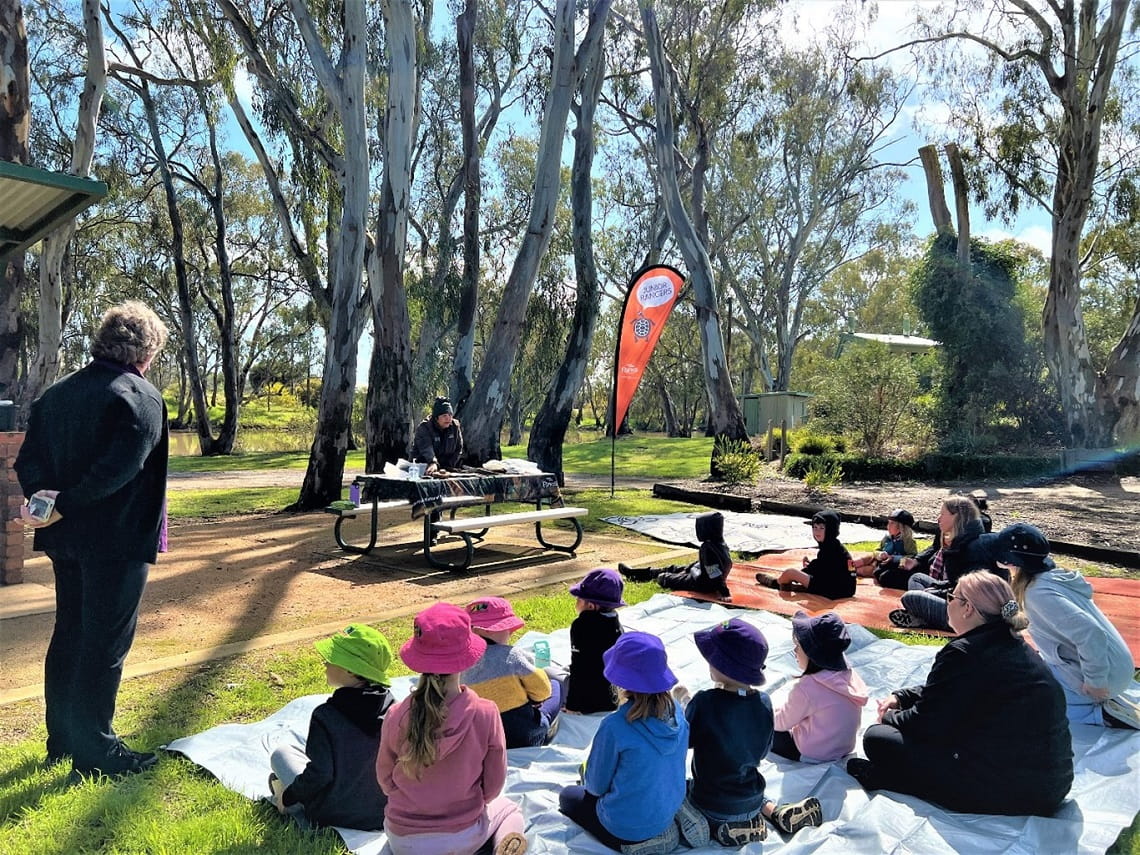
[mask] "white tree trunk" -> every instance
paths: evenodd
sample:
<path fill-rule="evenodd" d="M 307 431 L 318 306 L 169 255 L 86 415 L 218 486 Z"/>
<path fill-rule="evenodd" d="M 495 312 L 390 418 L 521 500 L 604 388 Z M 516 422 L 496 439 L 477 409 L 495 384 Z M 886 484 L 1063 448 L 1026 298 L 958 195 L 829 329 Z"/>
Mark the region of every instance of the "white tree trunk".
<path fill-rule="evenodd" d="M 75 219 L 73 218 L 48 235 L 43 243 L 40 260 L 38 354 L 30 367 L 25 396 L 30 402 L 58 377 L 63 323 L 63 284 L 62 280 L 63 260 L 75 231 Z M 87 58 L 87 68 L 84 87 L 80 99 L 76 133 L 69 173 L 84 178 L 89 174 L 94 155 L 96 128 L 107 77 L 99 0 L 84 0 L 83 9 Z"/>
<path fill-rule="evenodd" d="M 733 389 L 721 332 L 711 264 L 706 246 L 701 241 L 681 197 L 674 156 L 675 137 L 663 51 L 656 16 L 652 6 L 647 3 L 640 7 L 650 65 L 656 113 L 655 147 L 657 156 L 658 180 L 671 227 L 690 274 L 704 361 L 704 375 L 710 422 L 715 435 L 746 440 L 747 432 Z"/>
<path fill-rule="evenodd" d="M 510 380 L 525 318 L 526 308 L 541 258 L 549 245 L 560 188 L 562 151 L 573 87 L 574 41 L 574 0 L 557 0 L 553 21 L 553 58 L 550 88 L 547 95 L 541 128 L 532 201 L 528 225 L 504 289 L 496 319 L 488 340 L 483 363 L 462 413 L 468 457 L 477 462 L 499 457 L 499 433 L 510 390 Z"/>

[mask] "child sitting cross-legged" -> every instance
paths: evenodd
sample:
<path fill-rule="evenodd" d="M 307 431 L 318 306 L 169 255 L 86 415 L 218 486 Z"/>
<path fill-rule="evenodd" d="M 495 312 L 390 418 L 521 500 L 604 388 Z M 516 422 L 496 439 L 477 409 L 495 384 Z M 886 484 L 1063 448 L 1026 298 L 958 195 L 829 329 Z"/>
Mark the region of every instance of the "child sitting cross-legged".
<path fill-rule="evenodd" d="M 868 689 L 864 682 L 848 663 L 844 654 L 851 641 L 845 623 L 834 611 L 813 617 L 800 610 L 793 618 L 794 654 L 803 673 L 794 683 L 788 695 L 777 706 L 775 716 L 776 732 L 772 749 L 773 753 L 795 760 L 822 762 L 837 760 L 854 751 L 862 707 L 868 702 Z"/>
<path fill-rule="evenodd" d="M 387 640 L 380 632 L 364 624 L 352 624 L 338 634 L 313 644 L 324 660 L 327 680 L 334 689 L 332 696 L 313 711 L 304 749 L 290 745 L 276 749 L 271 756 L 270 788 L 273 802 L 280 812 L 294 816 L 302 825 L 335 826 L 374 831 L 383 827 L 386 799 L 375 778 L 375 763 L 382 721 L 393 702 L 388 689 L 387 670 L 393 657 Z"/>
<path fill-rule="evenodd" d="M 573 620 L 569 629 L 571 656 L 566 688 L 565 708 L 567 712 L 586 714 L 613 711 L 618 705 L 611 684 L 604 674 L 604 655 L 623 633 L 616 609 L 627 605 L 623 599 L 624 584 L 620 575 L 614 569 L 598 568 L 592 570 L 578 583 L 570 587 L 569 592 L 576 597 L 577 617 Z"/>
<path fill-rule="evenodd" d="M 502 718 L 508 749 L 543 745 L 550 741 L 556 731 L 562 696 L 560 683 L 551 680 L 545 671 L 536 667 L 531 653 L 510 644 L 511 634 L 524 626 L 524 621 L 517 617 L 508 601 L 498 597 L 484 597 L 469 603 L 466 607 L 474 633 L 487 641 L 487 649 L 481 659 L 461 674 L 461 682 L 473 690 L 482 698 L 495 702 Z"/>
<path fill-rule="evenodd" d="M 765 780 L 757 766 L 768 753 L 773 737 L 773 711 L 769 696 L 758 688 L 765 682 L 764 668 L 769 646 L 760 630 L 737 617 L 695 633 L 696 646 L 707 662 L 715 687 L 698 692 L 689 701 L 687 689 L 679 685 L 673 695 L 686 704 L 685 715 L 689 723 L 689 742 L 694 754 L 688 800 L 704 818 L 698 827 L 682 823 L 682 834 L 689 845 L 695 848 L 706 845 L 710 837 L 724 847 L 737 847 L 764 840 L 767 835 L 766 818 L 781 831 L 791 835 L 803 827 L 820 825 L 822 814 L 819 801 L 814 796 L 793 804 L 777 805 L 765 795 Z"/>
<path fill-rule="evenodd" d="M 626 855 L 666 855 L 679 845 L 679 835 L 674 817 L 684 799 L 688 726 L 680 708 L 668 692 L 676 683 L 660 638 L 643 632 L 627 632 L 604 655 L 604 675 L 622 691 L 622 706 L 601 721 L 592 743 L 580 786 L 564 787 L 559 796 L 559 810 L 607 846 Z"/>
<path fill-rule="evenodd" d="M 385 828 L 391 855 L 521 855 L 527 850 L 523 816 L 518 806 L 501 794 L 508 773 L 503 725 L 496 706 L 460 683 L 460 674 L 481 658 L 487 642 L 472 633 L 467 612 L 454 605 L 438 602 L 415 617 L 413 637 L 399 650 L 404 664 L 421 674 L 411 695 L 393 706 L 383 727 L 375 771 L 388 800 Z"/>

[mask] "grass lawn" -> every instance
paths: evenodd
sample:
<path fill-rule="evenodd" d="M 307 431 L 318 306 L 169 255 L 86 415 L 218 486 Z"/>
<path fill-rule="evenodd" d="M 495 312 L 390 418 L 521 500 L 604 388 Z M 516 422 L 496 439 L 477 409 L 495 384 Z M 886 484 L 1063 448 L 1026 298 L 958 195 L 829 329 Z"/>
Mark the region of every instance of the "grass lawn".
<path fill-rule="evenodd" d="M 69 785 L 67 764 L 43 765 L 42 704 L 33 700 L 5 707 L 4 743 L 0 748 L 0 853 L 113 853 L 127 855 L 279 853 L 283 855 L 331 855 L 345 851 L 333 832 L 303 832 L 283 821 L 267 803 L 254 803 L 228 790 L 188 760 L 166 756 L 153 771 L 118 781 L 103 779 Z M 194 668 L 169 671 L 124 682 L 115 724 L 133 745 L 150 747 L 226 722 L 247 722 L 261 719 L 298 696 L 327 691 L 320 658 L 308 643 L 267 651 L 259 651 Z M 573 600 L 559 584 L 513 599 L 515 610 L 534 630 L 549 631 L 568 625 L 575 615 Z M 411 635 L 411 617 L 402 617 L 377 625 L 396 649 Z M 625 599 L 633 605 L 661 590 L 653 583 L 627 583 Z M 1138 854 L 1135 824 L 1109 852 Z M 919 635 L 881 631 L 876 634 L 918 644 L 941 644 L 942 640 Z M 392 667 L 392 676 L 409 673 L 397 659 Z"/>

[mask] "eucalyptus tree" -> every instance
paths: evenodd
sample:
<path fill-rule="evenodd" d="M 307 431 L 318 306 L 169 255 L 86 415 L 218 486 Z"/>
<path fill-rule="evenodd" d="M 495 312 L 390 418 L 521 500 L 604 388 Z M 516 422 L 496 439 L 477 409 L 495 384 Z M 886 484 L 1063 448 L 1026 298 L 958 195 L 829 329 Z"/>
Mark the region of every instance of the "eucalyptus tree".
<path fill-rule="evenodd" d="M 0 0 L 0 92 L 4 93 L 0 107 L 0 160 L 26 164 L 30 162 L 28 144 L 31 110 L 28 38 L 24 24 L 23 9 L 19 0 Z M 20 374 L 20 301 L 26 285 L 23 252 L 0 259 L 0 394 L 13 394 Z"/>
<path fill-rule="evenodd" d="M 1050 214 L 1052 231 L 1049 286 L 1043 317 L 1045 353 L 1060 396 L 1071 445 L 1096 448 L 1110 444 L 1117 421 L 1136 424 L 1140 381 L 1136 355 L 1140 350 L 1140 300 L 1133 306 L 1124 333 L 1101 367 L 1092 360 L 1082 302 L 1081 278 L 1091 255 L 1082 246 L 1091 220 L 1098 221 L 1124 174 L 1136 168 L 1137 152 L 1128 125 L 1134 125 L 1137 105 L 1135 69 L 1120 64 L 1135 55 L 1135 37 L 1140 21 L 1134 0 L 1084 0 L 1080 3 L 1037 0 L 979 0 L 953 8 L 933 10 L 919 19 L 920 38 L 901 46 L 931 45 L 930 60 L 935 90 L 951 105 L 951 121 L 979 178 L 971 185 L 987 200 L 990 211 L 1013 217 L 1027 204 L 1037 204 Z M 1114 137 L 1123 145 L 1106 149 L 1104 143 Z M 963 43 L 974 47 L 972 54 L 961 49 Z"/>
<path fill-rule="evenodd" d="M 486 343 L 482 364 L 463 412 L 468 459 L 479 462 L 500 456 L 499 437 L 528 302 L 542 257 L 549 243 L 561 184 L 561 153 L 571 100 L 601 43 L 612 0 L 593 0 L 589 5 L 588 22 L 585 34 L 575 50 L 575 4 L 570 0 L 557 0 L 552 18 L 553 50 L 549 87 L 546 93 L 535 172 L 534 189 L 528 221 L 499 305 L 492 333 Z"/>
<path fill-rule="evenodd" d="M 320 231 L 313 208 L 301 211 L 301 224 L 294 223 L 278 171 L 236 97 L 230 96 L 231 106 L 265 173 L 283 230 L 327 323 L 327 342 L 316 431 L 297 508 L 320 507 L 339 497 L 348 442 L 356 371 L 356 352 L 363 321 L 366 296 L 363 277 L 370 175 L 370 146 L 366 128 L 365 57 L 370 32 L 364 2 L 344 2 L 317 19 L 303 0 L 290 0 L 287 13 L 276 4 L 238 4 L 230 0 L 216 0 L 260 88 L 257 97 L 262 117 L 286 138 L 294 162 L 310 190 L 323 192 L 325 228 Z M 322 239 L 328 248 L 327 271 L 321 273 L 315 254 Z"/>
<path fill-rule="evenodd" d="M 708 212 L 706 192 L 715 136 L 744 105 L 741 88 L 726 88 L 725 82 L 735 78 L 755 82 L 755 52 L 744 50 L 745 43 L 756 44 L 755 21 L 745 16 L 750 4 L 727 1 L 711 6 L 686 2 L 677 4 L 665 33 L 674 36 L 673 42 L 664 37 L 653 4 L 641 4 L 641 21 L 650 67 L 655 118 L 654 146 L 659 188 L 673 235 L 688 268 L 703 355 L 710 430 L 716 436 L 744 442 L 748 433 L 733 389 L 719 318 L 718 296 L 710 257 Z M 674 104 L 692 136 L 688 201 L 682 195 L 678 174 L 678 130 L 673 118 Z M 719 474 L 715 449 L 709 468 L 715 477 Z M 676 52 L 667 59 L 666 48 L 671 44 Z"/>
<path fill-rule="evenodd" d="M 757 352 L 764 354 L 760 364 L 766 391 L 788 390 L 796 346 L 812 331 L 803 321 L 823 285 L 836 270 L 869 252 L 886 248 L 908 230 L 904 219 L 911 209 L 895 200 L 903 172 L 882 161 L 880 151 L 887 143 L 908 91 L 889 72 L 846 60 L 837 35 L 829 45 L 781 51 L 772 64 L 769 80 L 754 109 L 741 116 L 737 134 L 725 145 L 713 189 L 719 203 L 713 214 L 718 260 L 742 309 L 743 329 Z"/>
<path fill-rule="evenodd" d="M 85 178 L 90 173 L 95 152 L 95 130 L 107 81 L 98 3 L 83 3 L 81 25 L 75 26 L 57 8 L 45 2 L 37 4 L 33 16 L 33 52 L 47 62 L 36 74 L 37 87 L 46 88 L 60 99 L 48 110 L 36 111 L 52 123 L 58 139 L 66 140 L 66 152 L 37 151 L 38 162 Z M 33 357 L 28 360 L 18 395 L 26 404 L 58 377 L 65 315 L 64 302 L 64 259 L 76 226 L 73 218 L 48 235 L 42 243 L 38 258 L 39 282 L 36 324 L 37 346 Z M 33 162 L 28 147 L 33 91 L 30 81 L 29 45 L 19 0 L 0 2 L 0 88 L 4 95 L 0 118 L 0 159 L 27 163 Z M 27 286 L 23 252 L 5 261 L 0 291 L 0 388 L 17 394 L 20 295 Z M 62 128 L 60 104 L 66 99 L 75 98 L 75 130 Z M 53 138 L 51 133 L 38 136 L 40 140 Z M 74 80 L 83 81 L 77 92 Z"/>

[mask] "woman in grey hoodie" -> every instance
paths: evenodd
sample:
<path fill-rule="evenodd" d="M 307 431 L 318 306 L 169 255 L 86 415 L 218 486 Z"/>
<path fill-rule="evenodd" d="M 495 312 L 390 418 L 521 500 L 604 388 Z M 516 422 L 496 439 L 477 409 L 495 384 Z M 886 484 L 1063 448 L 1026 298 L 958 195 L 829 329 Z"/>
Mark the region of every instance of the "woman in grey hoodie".
<path fill-rule="evenodd" d="M 1028 615 L 1033 641 L 1064 690 L 1069 722 L 1096 725 L 1126 725 L 1140 730 L 1140 710 L 1122 694 L 1133 684 L 1134 668 L 1131 653 L 1121 635 L 1092 600 L 1092 588 L 1079 572 L 1057 568 L 1050 556 L 1049 541 L 1038 528 L 1024 523 L 1017 523 L 1002 530 L 997 537 L 994 557 L 1000 565 L 1015 570 L 1012 586 L 1016 598 Z"/>

